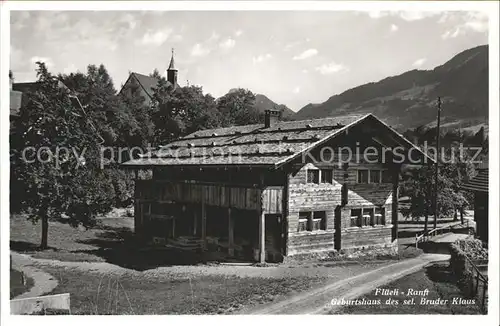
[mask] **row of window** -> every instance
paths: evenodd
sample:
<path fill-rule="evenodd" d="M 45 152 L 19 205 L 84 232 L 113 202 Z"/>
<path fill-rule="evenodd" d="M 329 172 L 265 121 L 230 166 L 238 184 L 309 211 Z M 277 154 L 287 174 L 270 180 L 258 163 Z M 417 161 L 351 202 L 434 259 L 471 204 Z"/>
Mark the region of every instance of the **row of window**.
<path fill-rule="evenodd" d="M 317 184 L 322 183 L 328 183 L 332 184 L 333 182 L 333 170 L 331 169 L 308 169 L 307 172 L 307 178 L 306 182 L 309 183 L 313 183 Z"/>
<path fill-rule="evenodd" d="M 386 170 L 374 170 L 362 169 L 357 171 L 357 183 L 361 184 L 388 183 L 392 182 L 390 171 Z M 306 183 L 314 183 L 316 184 L 325 183 L 333 184 L 333 169 L 307 169 L 306 174 Z"/>
<path fill-rule="evenodd" d="M 372 170 L 362 169 L 357 171 L 357 183 L 362 184 L 366 184 L 371 183 L 369 184 L 378 183 L 391 183 L 392 181 L 390 171 L 386 170 Z"/>
<path fill-rule="evenodd" d="M 374 226 L 377 225 L 385 225 L 385 207 L 376 207 L 374 208 L 351 209 L 351 220 L 350 226 L 353 227 Z"/>
<path fill-rule="evenodd" d="M 326 230 L 326 211 L 306 211 L 304 212 L 299 212 L 298 232 L 309 231 Z"/>
<path fill-rule="evenodd" d="M 385 207 L 373 207 L 369 208 L 365 208 L 351 209 L 350 227 L 357 227 L 381 225 L 385 225 Z M 298 232 L 323 230 L 326 230 L 326 211 L 303 211 L 299 213 Z"/>

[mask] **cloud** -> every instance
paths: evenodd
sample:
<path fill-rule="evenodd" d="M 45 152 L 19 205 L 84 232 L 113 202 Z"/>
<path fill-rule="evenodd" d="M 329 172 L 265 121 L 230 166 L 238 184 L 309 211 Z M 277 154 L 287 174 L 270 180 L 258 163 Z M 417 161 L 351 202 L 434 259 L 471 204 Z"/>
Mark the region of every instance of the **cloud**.
<path fill-rule="evenodd" d="M 293 89 L 293 93 L 296 94 L 300 93 L 301 88 L 298 86 Z"/>
<path fill-rule="evenodd" d="M 133 29 L 132 30 L 136 28 L 138 22 L 132 14 L 128 13 L 125 14 L 121 16 L 119 21 L 128 24 L 129 29 Z"/>
<path fill-rule="evenodd" d="M 243 34 L 243 30 L 239 29 L 237 30 L 236 30 L 234 34 L 235 34 L 236 37 L 238 37 L 242 35 Z"/>
<path fill-rule="evenodd" d="M 484 33 L 488 31 L 489 26 L 489 22 L 488 17 L 485 13 L 479 12 L 468 12 L 465 14 L 449 14 L 442 22 L 445 23 L 454 24 L 454 26 L 444 32 L 441 36 L 444 39 L 455 38 L 461 35 L 465 35 L 469 32 Z"/>
<path fill-rule="evenodd" d="M 399 17 L 407 21 L 415 21 L 420 20 L 438 15 L 442 15 L 443 13 L 442 12 L 432 11 L 402 11 L 400 12 L 399 13 Z"/>
<path fill-rule="evenodd" d="M 72 63 L 70 64 L 63 69 L 63 73 L 66 74 L 74 73 L 78 71 L 78 69 L 74 63 Z"/>
<path fill-rule="evenodd" d="M 397 25 L 393 24 L 391 24 L 390 28 L 391 32 L 395 32 L 399 30 L 399 27 Z"/>
<path fill-rule="evenodd" d="M 417 59 L 412 65 L 415 67 L 420 67 L 425 63 L 427 59 L 425 58 L 419 58 L 421 59 Z"/>
<path fill-rule="evenodd" d="M 170 40 L 173 42 L 179 42 L 183 40 L 183 36 L 179 34 L 175 34 L 177 35 L 173 35 Z"/>
<path fill-rule="evenodd" d="M 310 49 L 306 50 L 300 54 L 293 57 L 293 60 L 303 60 L 314 56 L 318 54 L 318 51 L 315 49 Z"/>
<path fill-rule="evenodd" d="M 198 43 L 194 45 L 191 51 L 191 56 L 199 57 L 208 55 L 211 51 L 207 48 L 202 45 L 203 44 Z"/>
<path fill-rule="evenodd" d="M 287 51 L 298 45 L 302 43 L 301 41 L 296 41 L 289 43 L 284 46 L 284 50 Z"/>
<path fill-rule="evenodd" d="M 220 43 L 219 46 L 224 49 L 230 49 L 234 47 L 236 42 L 235 41 L 234 39 L 228 38 L 228 39 Z"/>
<path fill-rule="evenodd" d="M 151 30 L 145 33 L 140 41 L 141 44 L 146 45 L 153 45 L 158 46 L 162 44 L 168 39 L 172 32 L 172 29 L 168 28 L 154 32 L 156 31 L 151 31 Z"/>
<path fill-rule="evenodd" d="M 23 50 L 12 45 L 10 47 L 10 69 L 14 71 L 18 70 L 23 69 L 27 62 L 25 55 Z"/>
<path fill-rule="evenodd" d="M 22 29 L 22 28 L 26 27 L 29 22 L 31 17 L 30 12 L 26 11 L 15 11 L 11 13 L 11 25 L 13 29 L 18 30 Z"/>
<path fill-rule="evenodd" d="M 460 30 L 461 29 L 457 28 L 453 30 L 448 30 L 446 31 L 441 35 L 442 39 L 454 38 L 458 36 L 460 32 Z"/>
<path fill-rule="evenodd" d="M 369 11 L 367 13 L 370 18 L 377 19 L 384 17 L 391 16 L 395 16 L 400 18 L 406 21 L 415 21 L 420 20 L 438 15 L 443 15 L 443 12 L 435 11 Z"/>
<path fill-rule="evenodd" d="M 324 75 L 325 75 L 346 71 L 350 70 L 347 66 L 333 62 L 330 63 L 321 65 L 314 69 Z"/>
<path fill-rule="evenodd" d="M 36 62 L 41 62 L 45 63 L 46 67 L 49 68 L 53 67 L 54 65 L 52 59 L 48 57 L 33 56 L 30 60 L 32 64 L 36 64 Z"/>
<path fill-rule="evenodd" d="M 262 54 L 256 57 L 253 57 L 252 60 L 254 64 L 260 63 L 270 59 L 273 57 L 270 53 L 266 53 L 268 54 Z"/>
<path fill-rule="evenodd" d="M 218 40 L 219 40 L 220 36 L 221 35 L 214 31 L 213 31 L 211 35 L 206 41 L 207 43 L 214 42 Z"/>

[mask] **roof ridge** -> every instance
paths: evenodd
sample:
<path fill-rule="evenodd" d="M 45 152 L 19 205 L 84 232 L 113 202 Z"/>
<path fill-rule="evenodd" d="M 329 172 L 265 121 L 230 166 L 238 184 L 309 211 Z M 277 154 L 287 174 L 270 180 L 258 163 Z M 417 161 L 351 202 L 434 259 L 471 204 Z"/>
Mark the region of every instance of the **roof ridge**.
<path fill-rule="evenodd" d="M 153 76 L 147 75 L 141 73 L 135 72 L 131 72 L 131 74 L 139 75 L 145 77 L 156 79 L 158 79 L 158 78 Z"/>

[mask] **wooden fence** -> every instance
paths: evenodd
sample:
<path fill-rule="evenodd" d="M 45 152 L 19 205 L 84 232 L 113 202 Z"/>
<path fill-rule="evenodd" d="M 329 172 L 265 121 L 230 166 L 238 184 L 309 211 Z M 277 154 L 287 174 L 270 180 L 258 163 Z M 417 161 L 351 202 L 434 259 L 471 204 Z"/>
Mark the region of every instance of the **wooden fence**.
<path fill-rule="evenodd" d="M 418 236 L 416 233 L 415 238 L 415 247 L 418 248 L 418 244 L 421 242 L 427 242 L 431 237 L 436 236 L 443 233 L 452 232 L 453 228 L 460 226 L 465 225 L 466 228 L 469 228 L 469 221 L 467 218 L 463 225 L 462 222 L 458 222 L 444 226 L 430 230 L 430 231 L 425 232 Z"/>
<path fill-rule="evenodd" d="M 481 260 L 474 262 L 466 256 L 465 257 L 468 262 L 472 267 L 472 269 L 467 280 L 468 286 L 470 292 L 470 296 L 478 299 L 477 303 L 485 314 L 487 311 L 487 301 L 488 297 L 487 295 L 488 287 L 488 277 L 482 273 L 479 268 L 487 266 L 488 262 L 487 260 Z"/>

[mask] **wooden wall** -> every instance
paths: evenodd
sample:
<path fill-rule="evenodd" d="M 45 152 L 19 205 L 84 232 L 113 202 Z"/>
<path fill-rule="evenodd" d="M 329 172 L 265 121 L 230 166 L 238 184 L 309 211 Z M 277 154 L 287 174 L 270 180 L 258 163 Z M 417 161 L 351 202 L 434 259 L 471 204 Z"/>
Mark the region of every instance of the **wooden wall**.
<path fill-rule="evenodd" d="M 202 200 L 202 194 L 205 193 L 205 204 L 220 207 L 229 207 L 252 210 L 257 210 L 260 206 L 260 197 L 262 190 L 257 188 L 233 187 L 225 185 L 201 184 L 176 182 L 149 180 L 136 180 L 136 191 L 135 196 L 136 202 L 178 203 L 193 204 L 201 204 Z"/>
<path fill-rule="evenodd" d="M 338 164 L 334 159 L 331 163 L 303 162 L 294 164 L 294 168 L 289 177 L 288 204 L 288 230 L 289 234 L 288 253 L 290 255 L 319 250 L 332 250 L 336 241 L 335 237 L 339 237 L 341 248 L 345 249 L 376 245 L 385 245 L 391 243 L 391 219 L 392 183 L 364 184 L 357 184 L 357 174 L 359 169 L 388 169 L 387 165 L 380 163 L 368 163 L 361 158 L 353 157 L 346 170 L 344 164 Z M 386 226 L 351 228 L 350 223 L 351 209 L 364 207 L 384 207 Z M 325 211 L 327 217 L 326 230 L 316 231 L 298 232 L 298 223 L 300 211 Z M 321 169 L 324 168 L 333 169 L 333 183 L 306 183 L 307 169 Z M 346 205 L 342 205 L 342 185 L 347 184 L 348 194 L 348 201 Z M 336 228 L 335 217 L 340 219 L 338 226 Z M 335 212 L 337 207 L 341 208 L 336 217 Z"/>
<path fill-rule="evenodd" d="M 347 249 L 368 247 L 377 246 L 386 246 L 391 244 L 392 240 L 392 225 L 388 225 L 384 226 L 369 227 L 357 228 L 347 228 L 342 230 L 341 245 L 341 249 Z"/>

